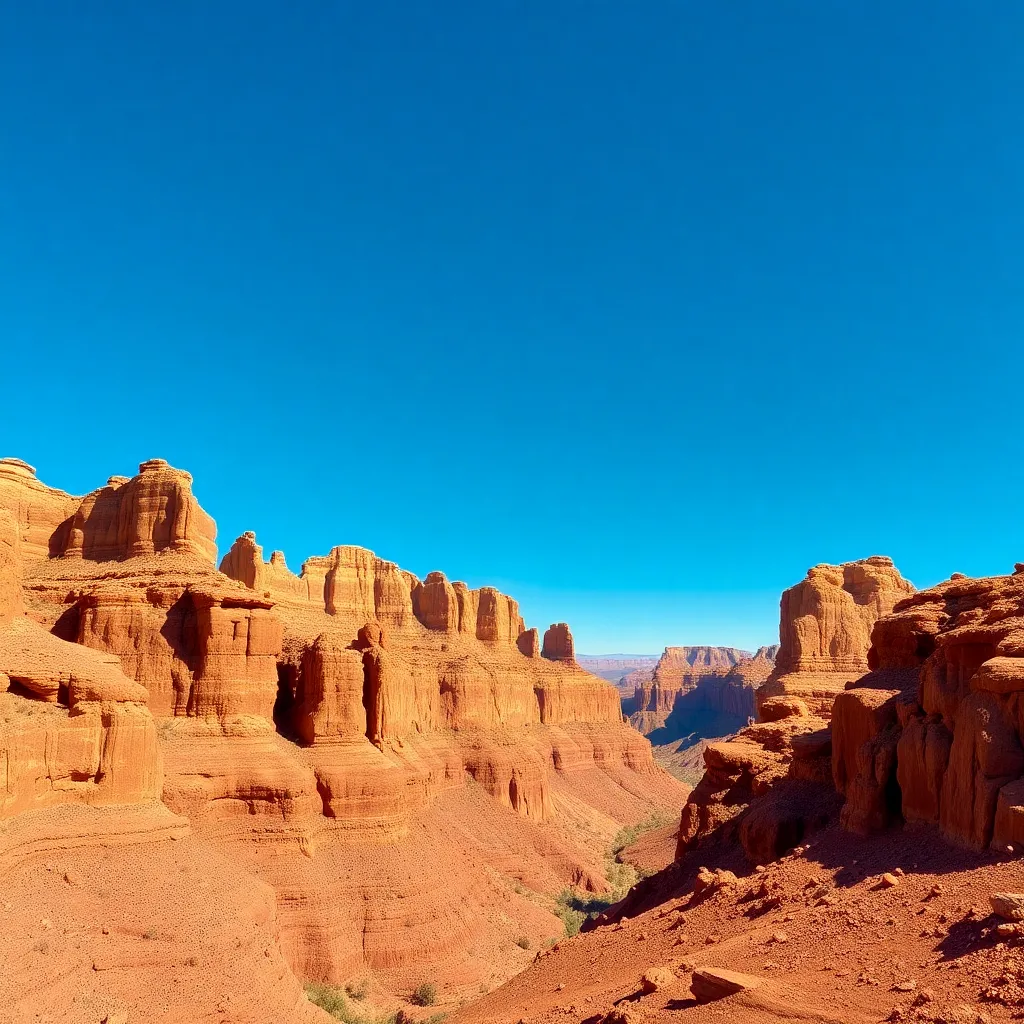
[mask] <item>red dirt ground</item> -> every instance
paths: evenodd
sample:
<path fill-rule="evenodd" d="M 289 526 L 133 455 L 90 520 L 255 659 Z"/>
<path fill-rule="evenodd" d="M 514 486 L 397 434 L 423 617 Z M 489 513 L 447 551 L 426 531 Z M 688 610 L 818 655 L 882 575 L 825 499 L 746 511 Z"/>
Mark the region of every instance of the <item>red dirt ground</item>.
<path fill-rule="evenodd" d="M 598 1024 L 613 1008 L 627 1012 L 622 1020 L 643 1024 L 798 1021 L 848 1023 L 890 1020 L 945 1022 L 963 1024 L 1024 1018 L 1024 953 L 995 935 L 989 893 L 1024 889 L 1021 860 L 950 848 L 932 829 L 906 830 L 864 840 L 833 827 L 819 834 L 802 855 L 789 856 L 757 873 L 743 862 L 719 862 L 741 875 L 737 883 L 702 900 L 692 894 L 692 882 L 702 851 L 683 867 L 672 867 L 640 886 L 616 911 L 622 917 L 542 952 L 526 972 L 449 1018 L 449 1024 L 541 1024 L 547 1022 Z M 758 990 L 699 1006 L 688 987 L 693 967 L 718 966 L 762 978 Z M 677 979 L 666 989 L 642 996 L 639 981 L 646 970 L 668 965 Z M 905 873 L 895 888 L 882 888 L 879 876 L 899 869 Z"/>

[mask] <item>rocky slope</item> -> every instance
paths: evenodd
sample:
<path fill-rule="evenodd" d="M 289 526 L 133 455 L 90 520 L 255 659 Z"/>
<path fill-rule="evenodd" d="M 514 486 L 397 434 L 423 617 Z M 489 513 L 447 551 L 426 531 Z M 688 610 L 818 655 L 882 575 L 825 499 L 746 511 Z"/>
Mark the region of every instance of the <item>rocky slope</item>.
<path fill-rule="evenodd" d="M 157 459 L 79 499 L 44 486 L 24 463 L 2 459 L 0 470 L 0 699 L 5 702 L 0 748 L 6 783 L 0 794 L 0 853 L 31 889 L 42 851 L 59 854 L 72 872 L 94 870 L 88 849 L 105 842 L 153 844 L 155 864 L 169 835 L 180 845 L 181 863 L 213 878 L 229 862 L 254 906 L 273 893 L 273 908 L 254 917 L 254 943 L 272 943 L 281 964 L 277 1020 L 307 1019 L 296 978 L 337 983 L 365 975 L 382 1005 L 426 979 L 437 980 L 447 1000 L 501 980 L 529 959 L 516 938 L 533 945 L 560 931 L 549 896 L 568 885 L 595 891 L 605 886 L 604 850 L 618 827 L 679 803 L 686 790 L 653 763 L 649 743 L 622 722 L 616 690 L 576 665 L 571 631 L 559 622 L 543 633 L 525 627 L 514 600 L 487 586 L 475 591 L 436 572 L 422 580 L 362 548 L 339 546 L 292 573 L 278 551 L 265 561 L 253 535 L 240 536 L 215 569 L 215 524 L 194 499 L 190 476 Z M 152 911 L 181 924 L 168 943 L 128 953 L 159 971 L 186 955 L 180 943 L 202 919 L 203 885 L 174 905 L 173 887 L 147 889 Z M 16 993 L 16 1019 L 26 1019 L 60 993 L 37 990 L 16 941 L 0 981 Z M 248 1020 L 260 994 L 231 1003 L 227 977 L 191 997 L 196 1018 L 209 1011 L 226 1020 Z M 88 975 L 90 995 L 115 1003 L 129 998 L 106 971 Z M 98 911 L 72 899 L 65 915 L 70 931 L 96 928 Z M 210 940 L 209 964 L 221 964 L 234 937 L 222 929 Z M 118 913 L 134 921 L 140 913 L 131 890 L 119 896 Z"/>
<path fill-rule="evenodd" d="M 977 1024 L 1019 1020 L 1024 996 L 1024 953 L 999 933 L 1017 926 L 992 912 L 992 893 L 1020 890 L 1020 861 L 958 850 L 936 841 L 930 832 L 905 831 L 865 839 L 832 826 L 819 833 L 810 847 L 756 871 L 741 858 L 730 861 L 705 884 L 696 859 L 644 883 L 631 899 L 595 928 L 539 954 L 528 970 L 449 1017 L 448 1024 L 873 1024 L 884 1021 Z M 882 880 L 893 874 L 895 886 Z"/>
<path fill-rule="evenodd" d="M 682 811 L 675 866 L 638 887 L 584 936 L 564 942 L 504 988 L 454 1016 L 455 1023 L 580 1019 L 600 1024 L 682 1021 L 923 1021 L 966 1024 L 1018 1019 L 1024 1010 L 1024 906 L 1019 862 L 1024 815 L 1024 731 L 1019 698 L 1024 681 L 1024 564 L 1010 576 L 976 580 L 959 577 L 917 594 L 884 558 L 817 568 L 781 602 L 779 666 L 758 691 L 760 722 L 705 750 L 706 772 Z"/>

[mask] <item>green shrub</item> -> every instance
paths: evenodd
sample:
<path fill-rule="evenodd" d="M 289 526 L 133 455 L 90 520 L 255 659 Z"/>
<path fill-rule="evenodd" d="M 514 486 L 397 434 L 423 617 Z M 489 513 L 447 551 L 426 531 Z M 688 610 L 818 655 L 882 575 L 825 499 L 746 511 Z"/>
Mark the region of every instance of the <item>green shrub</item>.
<path fill-rule="evenodd" d="M 345 986 L 345 992 L 351 998 L 358 1001 L 364 1000 L 368 996 L 370 989 L 370 983 L 368 978 L 363 978 L 358 981 L 349 981 Z"/>
<path fill-rule="evenodd" d="M 521 936 L 516 940 L 516 944 L 522 949 L 525 950 L 529 950 L 531 945 L 529 938 L 525 936 Z"/>
<path fill-rule="evenodd" d="M 410 1001 L 417 1005 L 424 1006 L 430 1006 L 435 1004 L 437 1000 L 437 988 L 432 982 L 423 982 L 417 987 L 413 993 Z"/>
<path fill-rule="evenodd" d="M 321 1008 L 343 1024 L 398 1024 L 400 1014 L 386 1014 L 382 1016 L 369 1016 L 356 1011 L 350 1006 L 341 988 L 321 983 L 306 983 L 305 990 L 308 1000 Z M 362 988 L 362 982 L 356 988 Z M 365 996 L 354 997 L 352 998 L 365 998 Z"/>
<path fill-rule="evenodd" d="M 347 1002 L 342 991 L 333 986 L 312 982 L 306 984 L 305 989 L 308 1000 L 340 1021 L 349 1022 L 351 1018 Z"/>

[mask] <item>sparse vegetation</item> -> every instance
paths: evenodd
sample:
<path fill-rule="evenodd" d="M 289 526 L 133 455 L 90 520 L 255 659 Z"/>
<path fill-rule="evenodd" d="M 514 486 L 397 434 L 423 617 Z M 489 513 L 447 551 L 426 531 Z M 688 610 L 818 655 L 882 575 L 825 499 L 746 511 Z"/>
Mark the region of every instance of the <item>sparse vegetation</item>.
<path fill-rule="evenodd" d="M 525 936 L 521 936 L 517 938 L 516 943 L 521 949 L 525 950 L 529 950 L 531 945 L 529 938 Z"/>
<path fill-rule="evenodd" d="M 368 996 L 370 989 L 370 984 L 369 979 L 364 977 L 358 981 L 350 981 L 345 984 L 345 993 L 351 998 L 358 1001 L 362 1001 Z"/>
<path fill-rule="evenodd" d="M 435 984 L 425 981 L 416 988 L 411 997 L 410 1001 L 419 1006 L 431 1006 L 435 1004 L 437 1000 L 437 989 Z"/>
<path fill-rule="evenodd" d="M 584 894 L 570 888 L 565 888 L 556 898 L 555 914 L 562 920 L 567 938 L 578 934 L 584 922 L 588 919 L 596 917 L 618 900 L 610 894 Z"/>
<path fill-rule="evenodd" d="M 343 1024 L 401 1024 L 403 1017 L 401 1011 L 377 1016 L 365 1014 L 355 1010 L 350 1006 L 345 993 L 341 988 L 321 983 L 307 983 L 305 987 L 306 995 L 310 1002 L 324 1010 Z"/>
<path fill-rule="evenodd" d="M 594 918 L 622 899 L 641 877 L 647 877 L 651 872 L 638 871 L 633 865 L 623 862 L 620 857 L 621 852 L 643 834 L 671 822 L 671 817 L 653 812 L 648 818 L 637 824 L 620 829 L 613 839 L 605 859 L 605 874 L 609 887 L 609 892 L 598 894 L 582 893 L 570 888 L 564 889 L 556 898 L 554 913 L 562 920 L 566 936 L 572 937 L 578 934 L 586 920 Z"/>
<path fill-rule="evenodd" d="M 623 827 L 614 837 L 611 844 L 611 853 L 614 858 L 645 833 L 669 823 L 673 820 L 671 816 L 658 812 L 654 812 L 646 819 L 634 825 Z"/>

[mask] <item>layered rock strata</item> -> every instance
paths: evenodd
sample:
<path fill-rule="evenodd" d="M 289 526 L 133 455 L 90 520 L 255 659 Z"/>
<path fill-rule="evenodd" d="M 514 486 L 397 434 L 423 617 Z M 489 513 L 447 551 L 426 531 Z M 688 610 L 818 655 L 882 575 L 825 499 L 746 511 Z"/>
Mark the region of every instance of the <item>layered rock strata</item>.
<path fill-rule="evenodd" d="M 756 690 L 758 721 L 729 740 L 709 745 L 704 754 L 705 772 L 682 811 L 677 857 L 712 836 L 736 836 L 754 863 L 773 858 L 800 842 L 804 834 L 839 808 L 839 798 L 849 792 L 858 796 L 841 811 L 844 823 L 850 828 L 881 826 L 886 816 L 877 809 L 889 799 L 893 736 L 886 729 L 895 704 L 893 694 L 872 687 L 862 701 L 851 697 L 847 687 L 860 683 L 869 666 L 871 628 L 913 589 L 887 558 L 877 556 L 839 566 L 818 565 L 809 571 L 806 579 L 784 593 L 780 604 L 780 644 L 772 670 Z M 864 773 L 849 762 L 849 751 Z"/>
<path fill-rule="evenodd" d="M 707 770 L 683 812 L 679 841 L 680 854 L 723 827 L 735 827 L 752 857 L 766 853 L 765 835 L 782 829 L 785 816 L 766 797 L 779 801 L 792 781 L 822 778 L 823 758 L 829 758 L 827 779 L 842 802 L 840 821 L 845 828 L 862 833 L 877 832 L 899 822 L 932 824 L 953 843 L 975 848 L 1018 849 L 1024 835 L 1024 565 L 1009 576 L 973 579 L 958 574 L 936 587 L 907 595 L 886 610 L 893 592 L 906 590 L 888 560 L 871 558 L 853 575 L 843 566 L 843 577 L 862 581 L 858 608 L 838 595 L 839 571 L 815 572 L 782 602 L 780 669 L 758 692 L 762 724 L 742 731 L 732 742 L 710 746 L 705 755 Z M 792 844 L 808 825 L 807 807 L 818 807 L 824 798 L 820 792 L 800 810 L 795 803 L 785 842 Z M 835 692 L 825 715 L 825 694 L 860 663 L 864 670 Z M 822 637 L 830 637 L 831 664 L 822 655 Z M 874 616 L 869 644 L 860 626 Z"/>
<path fill-rule="evenodd" d="M 23 532 L 33 535 L 34 524 L 17 520 L 10 510 L 0 508 L 0 820 L 65 804 L 82 803 L 94 806 L 141 803 L 154 804 L 162 790 L 162 768 L 154 721 L 146 706 L 147 690 L 124 675 L 116 657 L 61 640 L 24 615 L 21 585 L 23 571 L 21 548 Z M 6 831 L 0 838 L 0 855 L 4 848 Z"/>
<path fill-rule="evenodd" d="M 496 876 L 550 893 L 569 885 L 603 888 L 603 847 L 618 827 L 678 802 L 684 790 L 653 763 L 649 744 L 623 723 L 616 690 L 576 665 L 571 630 L 561 622 L 541 634 L 526 628 L 515 600 L 490 587 L 472 589 L 435 571 L 422 580 L 360 547 L 339 546 L 291 571 L 278 551 L 266 561 L 253 533 L 242 534 L 215 569 L 215 526 L 193 497 L 190 475 L 152 459 L 132 479 L 118 478 L 81 499 L 47 489 L 21 463 L 0 463 L 0 500 L 8 502 L 11 540 L 0 537 L 0 609 L 16 622 L 0 632 L 29 631 L 65 653 L 59 664 L 32 647 L 29 667 L 10 661 L 12 683 L 82 732 L 43 740 L 62 751 L 46 793 L 18 782 L 8 813 L 59 799 L 136 804 L 161 795 L 166 806 L 189 820 L 200 842 L 209 842 L 267 881 L 279 896 L 280 944 L 300 976 L 339 981 L 368 968 L 389 985 L 406 984 L 436 961 L 458 982 L 474 986 L 495 967 L 471 949 L 509 946 L 508 929 L 528 929 L 539 941 L 557 921 L 511 887 Z M 4 734 L 0 755 L 15 760 L 24 748 L 25 730 Z M 514 908 L 499 921 L 485 911 L 496 897 Z M 85 717 L 95 712 L 106 738 L 86 736 Z M 12 583 L 14 558 L 24 562 L 23 585 Z M 452 829 L 463 850 L 451 864 Z"/>
<path fill-rule="evenodd" d="M 701 647 L 667 647 L 649 679 L 638 672 L 632 697 L 623 700 L 623 709 L 636 729 L 649 736 L 657 734 L 664 743 L 696 731 L 703 735 L 721 735 L 731 732 L 745 724 L 755 711 L 755 687 L 766 680 L 773 668 L 775 648 L 763 647 L 753 655 L 733 648 Z"/>
<path fill-rule="evenodd" d="M 1018 846 L 1024 838 L 1024 597 L 1024 565 L 1012 575 L 979 579 L 960 576 L 906 599 L 875 625 L 869 659 L 871 670 L 837 701 L 833 719 L 835 781 L 846 798 L 843 822 L 861 831 L 873 831 L 899 819 L 936 824 L 951 841 L 974 848 Z"/>
<path fill-rule="evenodd" d="M 828 718 L 837 694 L 868 670 L 867 654 L 874 622 L 894 609 L 897 603 L 914 592 L 913 586 L 900 575 L 888 557 L 873 556 L 862 560 L 836 565 L 821 564 L 809 569 L 805 579 L 783 593 L 780 608 L 780 645 L 772 674 L 758 690 L 758 703 L 777 697 L 794 697 L 804 702 L 812 713 Z"/>

